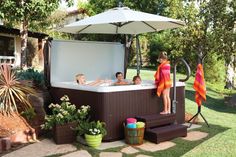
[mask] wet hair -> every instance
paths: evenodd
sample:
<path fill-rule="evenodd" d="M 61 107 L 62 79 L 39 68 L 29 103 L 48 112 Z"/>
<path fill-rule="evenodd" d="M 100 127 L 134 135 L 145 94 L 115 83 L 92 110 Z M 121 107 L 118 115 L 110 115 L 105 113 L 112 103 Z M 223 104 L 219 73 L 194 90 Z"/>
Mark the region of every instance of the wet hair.
<path fill-rule="evenodd" d="M 123 76 L 123 73 L 121 72 L 116 72 L 116 74 L 115 75 L 117 79 L 118 75 L 122 74 Z"/>
<path fill-rule="evenodd" d="M 133 82 L 138 79 L 142 80 L 141 79 L 141 77 L 137 75 L 133 77 Z"/>
<path fill-rule="evenodd" d="M 79 78 L 85 75 L 83 74 L 77 74 L 76 77 L 76 82 L 79 83 Z"/>
<path fill-rule="evenodd" d="M 168 59 L 167 54 L 167 52 L 163 51 L 162 50 L 159 54 L 158 60 L 159 59 L 166 59 L 167 60 Z"/>

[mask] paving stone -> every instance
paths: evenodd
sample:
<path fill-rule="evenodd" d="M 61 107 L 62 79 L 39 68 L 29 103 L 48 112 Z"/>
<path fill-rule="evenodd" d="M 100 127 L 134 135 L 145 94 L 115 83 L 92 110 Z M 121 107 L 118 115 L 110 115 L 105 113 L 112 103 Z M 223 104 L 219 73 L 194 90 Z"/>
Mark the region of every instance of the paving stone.
<path fill-rule="evenodd" d="M 163 142 L 162 142 L 158 144 L 147 142 L 139 146 L 136 147 L 139 148 L 145 151 L 148 151 L 153 152 L 167 149 L 172 147 L 176 145 L 175 143 L 169 141 Z"/>
<path fill-rule="evenodd" d="M 133 154 L 138 152 L 140 151 L 136 149 L 131 146 L 127 147 L 126 147 L 122 149 L 121 148 L 121 152 L 128 154 Z"/>
<path fill-rule="evenodd" d="M 124 141 L 122 140 L 118 141 L 112 142 L 102 142 L 102 144 L 96 149 L 100 150 L 103 150 L 111 148 L 120 147 L 126 145 Z"/>
<path fill-rule="evenodd" d="M 140 155 L 135 156 L 137 157 L 152 157 L 152 156 L 140 154 Z"/>
<path fill-rule="evenodd" d="M 74 146 L 70 144 L 66 144 L 56 145 L 52 140 L 48 139 L 45 139 L 41 141 L 33 144 L 31 144 L 27 146 L 12 152 L 3 156 L 4 157 L 39 157 L 43 157 L 55 154 L 58 154 L 70 152 L 77 150 L 78 149 Z"/>
<path fill-rule="evenodd" d="M 187 129 L 188 131 L 194 129 L 201 128 L 202 126 L 203 125 L 196 124 L 192 124 L 190 128 L 188 128 Z M 187 126 L 188 127 L 190 126 L 190 123 L 184 123 L 183 125 Z"/>
<path fill-rule="evenodd" d="M 99 155 L 99 157 L 122 157 L 122 153 L 120 152 L 101 152 Z"/>
<path fill-rule="evenodd" d="M 199 131 L 190 131 L 192 132 L 188 132 L 186 137 L 182 138 L 182 139 L 190 141 L 195 141 L 200 140 L 208 136 L 208 133 L 203 132 Z"/>
<path fill-rule="evenodd" d="M 85 150 L 81 150 L 74 152 L 61 156 L 62 157 L 92 157 L 91 154 L 90 154 Z"/>

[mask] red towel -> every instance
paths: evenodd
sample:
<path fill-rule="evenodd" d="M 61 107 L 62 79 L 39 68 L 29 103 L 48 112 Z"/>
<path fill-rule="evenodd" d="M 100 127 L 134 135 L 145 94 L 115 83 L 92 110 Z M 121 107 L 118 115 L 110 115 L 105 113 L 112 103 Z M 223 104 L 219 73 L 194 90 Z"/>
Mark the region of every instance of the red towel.
<path fill-rule="evenodd" d="M 195 100 L 199 107 L 200 105 L 201 107 L 202 102 L 203 101 L 201 100 L 206 101 L 206 88 L 204 78 L 204 74 L 202 64 L 198 64 L 197 69 L 197 70 L 194 83 L 193 87 L 196 91 L 195 96 Z"/>
<path fill-rule="evenodd" d="M 157 95 L 160 96 L 164 89 L 172 87 L 171 86 L 170 71 L 170 66 L 169 61 L 166 61 L 164 62 L 158 66 L 158 68 L 154 76 L 155 77 L 155 81 L 157 88 Z"/>

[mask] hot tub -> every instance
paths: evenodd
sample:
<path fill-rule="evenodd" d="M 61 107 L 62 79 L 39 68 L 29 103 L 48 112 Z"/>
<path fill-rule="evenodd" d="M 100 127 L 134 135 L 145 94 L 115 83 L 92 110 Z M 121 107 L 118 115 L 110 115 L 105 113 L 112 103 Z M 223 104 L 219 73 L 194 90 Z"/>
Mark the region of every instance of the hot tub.
<path fill-rule="evenodd" d="M 82 105 L 91 105 L 91 119 L 105 121 L 107 130 L 107 134 L 104 138 L 104 141 L 112 141 L 124 138 L 123 129 L 122 123 L 124 122 L 126 118 L 131 117 L 154 114 L 158 114 L 162 109 L 162 99 L 156 95 L 156 87 L 153 81 L 143 81 L 141 85 L 135 85 L 113 86 L 85 86 L 79 85 L 75 82 L 56 82 L 52 83 L 51 93 L 53 93 L 53 98 L 54 102 L 60 102 L 60 98 L 66 93 L 70 98 L 72 103 L 76 104 L 78 107 Z M 177 98 L 178 104 L 176 110 L 176 119 L 178 124 L 184 123 L 185 107 L 184 102 L 185 94 L 184 87 L 185 89 L 185 84 L 181 82 L 177 82 Z M 172 94 L 172 88 L 171 91 Z"/>
<path fill-rule="evenodd" d="M 87 80 L 93 80 L 97 78 L 108 79 L 114 80 L 116 71 L 124 72 L 124 58 L 125 54 L 123 45 L 119 43 L 109 42 L 98 42 L 70 41 L 54 40 L 47 43 L 48 46 L 44 53 L 45 55 L 45 77 L 47 78 L 46 82 L 48 85 L 54 103 L 59 103 L 62 96 L 67 94 L 70 98 L 72 103 L 76 104 L 78 107 L 82 105 L 91 105 L 91 119 L 104 121 L 106 124 L 107 134 L 104 138 L 105 141 L 112 141 L 124 138 L 123 123 L 126 118 L 154 114 L 158 114 L 162 109 L 162 99 L 156 95 L 156 86 L 154 85 L 154 81 L 143 81 L 141 85 L 108 86 L 105 85 L 96 87 L 78 85 L 75 81 L 75 75 L 79 73 L 85 74 Z M 179 82 L 177 85 L 177 99 L 178 103 L 176 109 L 176 117 L 177 123 L 184 123 L 185 109 L 185 84 Z"/>

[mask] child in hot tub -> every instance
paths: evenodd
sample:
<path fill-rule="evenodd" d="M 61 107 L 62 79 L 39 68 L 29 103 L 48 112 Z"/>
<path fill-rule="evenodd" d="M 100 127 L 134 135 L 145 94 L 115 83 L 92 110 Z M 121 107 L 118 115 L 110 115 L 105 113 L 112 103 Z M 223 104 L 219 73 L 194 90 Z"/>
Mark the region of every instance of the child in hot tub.
<path fill-rule="evenodd" d="M 115 75 L 117 80 L 116 81 L 114 84 L 115 85 L 129 85 L 130 83 L 125 81 L 124 78 L 123 73 L 121 72 L 117 72 Z"/>
<path fill-rule="evenodd" d="M 137 75 L 133 77 L 133 84 L 136 85 L 140 85 L 142 82 L 141 77 Z"/>
<path fill-rule="evenodd" d="M 82 85 L 97 86 L 98 86 L 106 82 L 105 80 L 101 80 L 99 79 L 95 81 L 88 83 L 86 83 L 86 79 L 84 74 L 77 74 L 76 76 L 76 80 L 78 84 Z"/>

